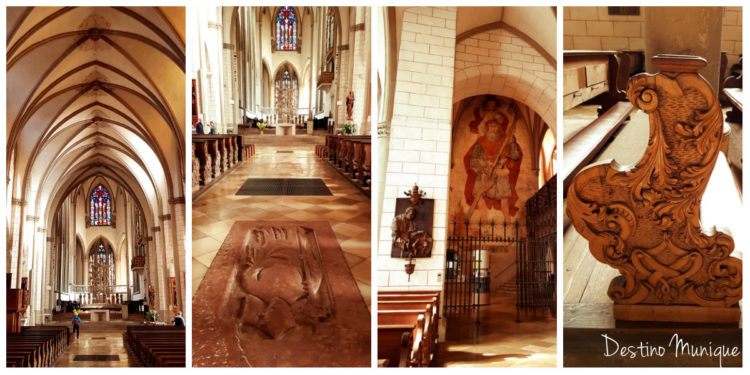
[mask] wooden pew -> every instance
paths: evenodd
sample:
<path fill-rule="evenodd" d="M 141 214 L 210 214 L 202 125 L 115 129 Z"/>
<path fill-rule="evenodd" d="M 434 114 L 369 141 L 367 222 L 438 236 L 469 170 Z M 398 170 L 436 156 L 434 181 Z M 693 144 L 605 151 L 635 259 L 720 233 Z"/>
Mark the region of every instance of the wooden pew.
<path fill-rule="evenodd" d="M 425 314 L 425 325 L 424 338 L 426 351 L 431 359 L 437 345 L 438 327 L 437 329 L 438 321 L 437 317 L 439 307 L 436 303 L 436 296 L 427 301 L 411 300 L 378 301 L 378 312 L 397 311 L 418 311 Z"/>
<path fill-rule="evenodd" d="M 128 326 L 124 334 L 125 340 L 139 358 L 144 365 L 148 367 L 185 367 L 185 327 L 159 326 Z"/>
<path fill-rule="evenodd" d="M 387 315 L 380 312 L 378 314 L 378 358 L 384 358 L 389 360 L 391 367 L 399 366 L 404 363 L 408 367 L 423 367 L 430 363 L 425 364 L 423 345 L 425 318 L 424 314 L 416 314 L 410 313 L 398 314 L 390 311 Z M 408 344 L 408 354 L 407 356 L 403 347 Z M 405 337 L 405 334 L 412 339 L 410 340 Z M 393 355 L 398 352 L 397 356 Z"/>
<path fill-rule="evenodd" d="M 634 109 L 631 103 L 627 102 L 619 102 L 610 109 L 564 143 L 564 163 L 561 174 L 564 179 L 564 194 L 566 194 L 569 186 L 576 174 L 593 160 L 594 158 L 629 116 Z"/>
<path fill-rule="evenodd" d="M 378 325 L 378 360 L 384 362 L 386 367 L 411 367 L 412 363 L 412 352 L 417 357 L 421 351 L 418 346 L 414 348 L 414 325 Z M 415 362 L 419 363 L 418 359 L 414 358 Z"/>
<path fill-rule="evenodd" d="M 13 333 L 10 332 L 6 334 L 6 367 L 48 367 L 52 365 L 59 355 L 63 353 L 68 346 L 70 341 L 70 335 L 67 327 L 63 326 L 35 326 L 31 327 L 23 327 L 20 333 Z"/>
<path fill-rule="evenodd" d="M 564 51 L 564 80 L 563 85 L 564 111 L 584 103 L 600 104 L 599 117 L 564 143 L 564 163 L 561 174 L 563 178 L 563 192 L 565 196 L 574 176 L 582 169 L 589 164 L 627 119 L 634 108 L 624 96 L 624 87 L 618 87 L 627 83 L 627 76 L 633 72 L 633 65 L 637 63 L 638 57 L 631 53 L 618 55 L 615 51 Z"/>
<path fill-rule="evenodd" d="M 369 194 L 371 175 L 371 159 L 372 155 L 371 138 L 369 135 L 326 135 L 325 144 L 316 146 L 315 152 L 318 157 L 326 161 L 344 177 L 345 177 L 353 184 L 362 190 L 365 194 Z"/>
<path fill-rule="evenodd" d="M 417 362 L 408 362 L 410 366 L 429 366 L 437 345 L 440 310 L 439 291 L 378 291 L 378 317 L 379 359 L 387 359 L 390 367 L 394 367 L 403 363 L 403 358 L 396 357 L 396 353 L 400 353 L 403 349 L 398 339 L 400 334 L 411 332 L 412 348 L 419 348 L 421 360 Z M 417 332 L 416 320 L 420 317 L 424 317 L 424 321 L 420 323 L 421 332 Z M 379 341 L 382 335 L 383 341 Z M 402 339 L 407 340 L 406 335 Z"/>

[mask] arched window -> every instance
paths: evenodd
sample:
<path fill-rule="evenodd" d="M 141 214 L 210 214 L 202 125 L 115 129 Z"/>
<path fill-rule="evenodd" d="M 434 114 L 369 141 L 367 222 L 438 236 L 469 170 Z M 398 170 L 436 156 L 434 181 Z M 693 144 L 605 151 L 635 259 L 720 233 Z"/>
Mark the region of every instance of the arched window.
<path fill-rule="evenodd" d="M 112 208 L 111 199 L 109 193 L 102 185 L 98 185 L 91 194 L 90 199 L 90 226 L 111 226 Z"/>
<path fill-rule="evenodd" d="M 297 51 L 297 19 L 293 9 L 289 7 L 282 7 L 277 14 L 276 23 L 276 51 Z"/>

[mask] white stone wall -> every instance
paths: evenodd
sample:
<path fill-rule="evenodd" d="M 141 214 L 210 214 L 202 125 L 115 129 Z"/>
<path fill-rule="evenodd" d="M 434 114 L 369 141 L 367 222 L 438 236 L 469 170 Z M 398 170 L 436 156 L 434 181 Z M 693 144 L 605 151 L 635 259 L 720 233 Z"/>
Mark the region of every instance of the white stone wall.
<path fill-rule="evenodd" d="M 563 43 L 566 50 L 624 50 L 645 51 L 645 18 L 643 8 L 638 16 L 620 16 L 608 15 L 608 7 L 564 7 Z"/>
<path fill-rule="evenodd" d="M 389 159 L 387 166 L 378 250 L 378 290 L 411 288 L 418 289 L 442 289 L 445 255 L 447 193 L 449 168 L 454 75 L 456 7 L 418 7 L 405 10 L 401 37 L 389 148 Z M 391 259 L 391 225 L 394 215 L 396 198 L 404 196 L 402 192 L 411 188 L 415 182 L 428 194 L 425 198 L 435 199 L 432 258 L 415 259 L 416 269 L 409 282 L 404 271 L 404 259 Z"/>
<path fill-rule="evenodd" d="M 725 7 L 722 28 L 722 35 L 721 50 L 727 52 L 728 64 L 727 68 L 739 61 L 739 57 L 742 53 L 742 7 Z"/>
<path fill-rule="evenodd" d="M 506 29 L 492 29 L 474 35 L 459 42 L 456 46 L 455 79 L 453 102 L 457 102 L 462 99 L 476 95 L 491 94 L 508 97 L 525 104 L 538 113 L 552 129 L 556 129 L 556 68 L 531 45 L 521 37 Z"/>

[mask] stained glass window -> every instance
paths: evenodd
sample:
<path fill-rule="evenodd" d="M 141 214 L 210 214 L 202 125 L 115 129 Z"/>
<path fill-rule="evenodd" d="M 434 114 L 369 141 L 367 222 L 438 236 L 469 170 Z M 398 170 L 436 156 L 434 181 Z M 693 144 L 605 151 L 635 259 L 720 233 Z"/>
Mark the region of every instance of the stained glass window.
<path fill-rule="evenodd" d="M 293 9 L 289 7 L 282 7 L 279 11 L 276 20 L 276 51 L 297 51 L 297 20 Z"/>
<path fill-rule="evenodd" d="M 106 189 L 101 184 L 95 188 L 90 197 L 90 226 L 111 226 L 111 212 L 112 214 L 111 200 L 110 196 Z"/>

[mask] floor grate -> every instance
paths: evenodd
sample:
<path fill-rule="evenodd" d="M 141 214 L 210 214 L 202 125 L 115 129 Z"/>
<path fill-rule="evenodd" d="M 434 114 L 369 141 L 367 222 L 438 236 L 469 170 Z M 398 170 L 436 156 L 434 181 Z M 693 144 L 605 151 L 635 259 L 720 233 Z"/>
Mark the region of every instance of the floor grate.
<path fill-rule="evenodd" d="M 119 355 L 76 355 L 73 360 L 74 361 L 118 361 L 120 360 Z"/>
<path fill-rule="evenodd" d="M 235 195 L 296 196 L 331 196 L 333 195 L 321 178 L 301 178 L 297 179 L 275 178 L 254 178 L 246 180 Z"/>
<path fill-rule="evenodd" d="M 277 153 L 294 153 L 294 151 L 290 150 L 277 150 Z"/>
<path fill-rule="evenodd" d="M 106 337 L 92 337 L 91 340 L 106 340 Z"/>

